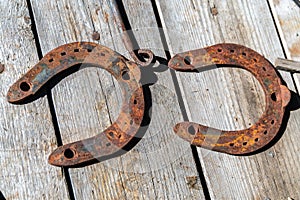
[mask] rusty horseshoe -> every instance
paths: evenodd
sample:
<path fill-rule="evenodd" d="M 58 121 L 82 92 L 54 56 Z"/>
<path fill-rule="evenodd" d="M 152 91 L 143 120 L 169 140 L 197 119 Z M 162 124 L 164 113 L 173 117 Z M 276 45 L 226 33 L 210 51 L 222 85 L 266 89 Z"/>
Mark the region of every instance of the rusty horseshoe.
<path fill-rule="evenodd" d="M 116 23 L 124 45 L 127 50 L 134 61 L 141 66 L 145 67 L 149 65 L 153 62 L 154 58 L 154 55 L 152 51 L 148 49 L 137 49 L 136 53 L 135 50 L 134 45 L 130 36 L 129 37 L 129 32 L 133 32 L 131 31 L 126 30 L 125 24 L 122 17 L 122 13 L 120 11 L 118 4 L 123 2 L 118 2 L 117 0 L 113 0 L 108 2 L 112 3 L 111 4 L 112 14 L 113 12 L 114 18 Z M 142 55 L 148 60 L 141 60 L 140 57 Z"/>
<path fill-rule="evenodd" d="M 7 96 L 8 101 L 12 103 L 17 103 L 36 93 L 53 77 L 63 71 L 76 65 L 84 64 L 88 64 L 95 67 L 99 66 L 109 72 L 118 82 L 122 91 L 123 101 L 120 115 L 112 125 L 102 132 L 93 137 L 68 144 L 58 147 L 49 157 L 49 163 L 56 166 L 74 166 L 96 159 L 100 159 L 114 154 L 119 151 L 129 143 L 139 130 L 143 117 L 145 108 L 143 90 L 140 81 L 141 73 L 138 65 L 133 62 L 129 61 L 124 57 L 116 52 L 106 47 L 95 43 L 87 42 L 77 42 L 68 44 L 58 47 L 47 54 L 31 69 L 21 78 L 10 87 Z"/>
<path fill-rule="evenodd" d="M 175 125 L 174 130 L 176 134 L 194 145 L 215 151 L 236 155 L 252 153 L 266 145 L 275 137 L 281 126 L 286 106 L 290 99 L 290 92 L 288 88 L 282 84 L 280 77 L 277 74 L 274 67 L 261 55 L 253 50 L 243 46 L 235 44 L 223 43 L 200 49 L 185 52 L 177 54 L 169 61 L 168 66 L 173 69 L 179 71 L 189 71 L 205 69 L 209 66 L 225 67 L 234 66 L 247 70 L 254 75 L 261 85 L 265 94 L 265 99 L 266 105 L 265 110 L 260 119 L 252 126 L 244 130 L 230 131 L 219 130 L 188 121 L 179 123 Z"/>

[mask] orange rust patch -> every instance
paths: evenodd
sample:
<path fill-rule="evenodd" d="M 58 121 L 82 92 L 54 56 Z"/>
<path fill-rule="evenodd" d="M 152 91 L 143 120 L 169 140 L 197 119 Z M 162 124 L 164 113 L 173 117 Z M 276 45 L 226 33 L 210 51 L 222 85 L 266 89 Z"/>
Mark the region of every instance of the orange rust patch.
<path fill-rule="evenodd" d="M 286 86 L 282 85 L 280 77 L 276 73 L 275 69 L 270 62 L 261 55 L 251 49 L 241 45 L 236 44 L 222 43 L 200 49 L 185 52 L 177 54 L 168 62 L 168 67 L 180 71 L 200 71 L 205 69 L 212 64 L 218 67 L 230 67 L 235 66 L 246 70 L 253 74 L 261 85 L 265 95 L 265 103 L 266 101 L 265 111 L 257 122 L 247 129 L 231 131 L 220 130 L 205 126 L 192 122 L 182 122 L 177 124 L 174 129 L 175 133 L 180 137 L 194 145 L 215 151 L 238 155 L 252 153 L 270 143 L 279 131 L 282 121 L 286 105 L 288 104 L 290 97 L 290 92 Z M 187 57 L 190 62 L 187 62 Z"/>
<path fill-rule="evenodd" d="M 299 49 L 300 45 L 300 41 L 299 40 L 295 42 L 295 44 L 294 42 L 290 48 L 289 46 L 289 50 L 290 52 L 292 57 L 299 57 L 300 55 L 300 47 Z"/>
<path fill-rule="evenodd" d="M 129 61 L 121 55 L 114 51 L 104 46 L 90 42 L 76 42 L 63 45 L 53 50 L 47 54 L 30 70 L 21 78 L 12 85 L 7 94 L 7 98 L 10 103 L 20 103 L 36 93 L 53 78 L 62 72 L 80 64 L 87 64 L 90 66 L 98 66 L 107 71 L 117 80 L 122 91 L 123 97 L 123 102 L 120 114 L 117 120 L 108 128 L 93 137 L 60 146 L 50 155 L 48 160 L 50 164 L 57 166 L 74 166 L 92 161 L 102 158 L 114 157 L 122 148 L 126 146 L 137 133 L 142 122 L 145 106 L 143 91 L 140 81 L 141 75 L 140 69 L 138 65 Z M 103 106 L 98 104 L 99 109 Z M 123 153 L 127 152 L 124 149 Z"/>

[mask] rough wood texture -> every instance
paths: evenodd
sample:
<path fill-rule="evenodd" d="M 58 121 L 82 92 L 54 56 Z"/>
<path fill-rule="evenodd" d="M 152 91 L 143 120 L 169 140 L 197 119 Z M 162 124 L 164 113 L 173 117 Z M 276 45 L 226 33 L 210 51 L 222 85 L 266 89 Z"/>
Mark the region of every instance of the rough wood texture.
<path fill-rule="evenodd" d="M 189 145 L 174 134 L 172 128 L 175 123 L 183 120 L 171 75 L 166 66 L 157 62 L 153 68 L 144 69 L 144 84 L 148 84 L 152 93 L 152 109 L 151 121 L 141 141 L 129 152 L 117 158 L 83 168 L 69 170 L 75 199 L 205 199 L 202 187 Z M 67 199 L 68 195 L 61 169 L 47 164 L 48 155 L 57 146 L 47 99 L 43 98 L 27 105 L 11 105 L 6 102 L 5 95 L 10 85 L 38 61 L 37 50 L 30 26 L 31 21 L 25 0 L 0 2 L 0 10 L 3 14 L 0 18 L 0 38 L 2 42 L 0 49 L 0 63 L 5 64 L 5 70 L 0 76 L 0 103 L 2 114 L 0 120 L 0 166 L 1 170 L 0 198 L 13 199 Z M 155 0 L 167 38 L 167 44 L 171 54 L 202 47 L 221 42 L 233 42 L 245 45 L 263 54 L 273 63 L 277 57 L 284 57 L 284 51 L 289 59 L 299 60 L 299 9 L 292 0 L 211 1 Z M 285 131 L 281 139 L 272 147 L 266 151 L 256 155 L 245 157 L 238 157 L 212 152 L 198 148 L 199 158 L 201 162 L 211 199 L 300 199 L 299 133 L 300 127 L 299 121 L 300 110 L 292 111 Z M 186 73 L 176 73 L 179 85 L 189 120 L 225 130 L 246 128 L 256 121 L 264 110 L 264 96 L 258 82 L 247 72 L 235 69 L 217 69 L 196 74 Z M 58 121 L 63 143 L 67 143 L 93 136 L 110 125 L 117 117 L 120 110 L 121 93 L 116 81 L 106 71 L 96 68 L 88 68 L 71 75 L 60 82 L 52 91 Z M 31 0 L 40 43 L 43 54 L 62 44 L 77 41 L 92 41 L 92 33 L 97 30 L 100 34 L 100 43 L 114 49 L 130 58 L 123 45 L 111 12 L 111 0 L 83 0 L 47 1 Z M 124 0 L 124 6 L 138 42 L 141 48 L 150 48 L 156 55 L 161 57 L 160 62 L 164 63 L 166 58 L 151 1 Z M 296 91 L 291 75 L 287 72 L 280 72 L 284 79 L 292 90 Z M 294 79 L 299 91 L 299 74 L 293 74 Z M 275 24 L 279 33 L 278 37 Z"/>
<path fill-rule="evenodd" d="M 156 66 L 155 71 L 145 68 L 144 84 L 155 84 L 150 86 L 152 93 L 152 119 L 141 141 L 129 152 L 120 157 L 87 167 L 79 169 L 69 169 L 76 199 L 168 199 L 204 199 L 202 189 L 191 151 L 190 146 L 175 135 L 172 130 L 174 121 L 182 120 L 180 110 L 170 74 L 166 66 Z M 98 69 L 84 69 L 64 79 L 53 90 L 53 97 L 60 129 L 64 143 L 86 138 L 95 135 L 110 125 L 117 117 L 120 109 L 121 99 L 121 93 L 116 82 L 108 73 Z M 78 1 L 52 1 L 44 2 L 36 0 L 32 1 L 41 47 L 44 54 L 59 45 L 69 42 L 81 40 L 91 41 L 93 32 L 97 30 L 100 34 L 100 44 L 105 45 L 123 54 L 127 55 L 119 35 L 111 12 L 110 1 L 96 1 L 92 0 Z M 130 19 L 131 25 L 135 31 L 139 45 L 153 50 L 155 54 L 165 59 L 164 50 L 160 41 L 155 19 L 150 2 L 125 1 L 125 7 Z M 150 14 L 145 14 L 145 9 Z"/>
<path fill-rule="evenodd" d="M 252 48 L 263 54 L 273 63 L 277 57 L 283 57 L 283 52 L 270 11 L 266 1 L 186 1 L 156 0 L 167 35 L 167 41 L 172 54 L 221 42 L 235 42 Z M 300 111 L 292 111 L 285 133 L 276 145 L 264 152 L 256 155 L 245 157 L 238 157 L 212 152 L 198 148 L 199 155 L 203 166 L 210 194 L 213 199 L 285 199 L 289 198 L 299 199 L 300 176 L 299 163 L 299 136 L 298 138 Z M 218 69 L 218 70 L 203 72 L 199 74 L 177 73 L 189 120 L 225 130 L 246 128 L 258 119 L 264 108 L 264 98 L 260 87 L 251 75 L 240 70 Z M 281 72 L 290 89 L 294 90 L 292 79 L 289 73 Z"/>
<path fill-rule="evenodd" d="M 274 1 L 270 0 L 270 4 L 273 12 L 276 24 L 279 30 L 280 37 L 283 44 L 284 50 L 288 59 L 292 59 L 300 62 L 300 12 L 300 8 L 295 2 L 286 0 L 278 0 Z M 299 93 L 300 90 L 300 74 L 296 72 L 293 76 Z"/>
<path fill-rule="evenodd" d="M 0 20 L 0 61 L 5 67 L 4 72 L 0 74 L 0 108 L 1 112 L 0 123 L 0 166 L 1 170 L 0 177 L 0 199 L 5 199 L 9 200 L 16 199 L 67 199 L 67 191 L 64 182 L 64 177 L 60 169 L 49 166 L 47 162 L 48 154 L 57 146 L 48 105 L 47 98 L 42 98 L 33 103 L 25 105 L 15 105 L 9 104 L 6 100 L 6 94 L 11 84 L 16 80 L 38 61 L 37 52 L 33 35 L 31 31 L 31 20 L 29 16 L 27 5 L 25 0 L 19 0 L 15 1 L 0 1 L 0 11 L 2 14 Z"/>

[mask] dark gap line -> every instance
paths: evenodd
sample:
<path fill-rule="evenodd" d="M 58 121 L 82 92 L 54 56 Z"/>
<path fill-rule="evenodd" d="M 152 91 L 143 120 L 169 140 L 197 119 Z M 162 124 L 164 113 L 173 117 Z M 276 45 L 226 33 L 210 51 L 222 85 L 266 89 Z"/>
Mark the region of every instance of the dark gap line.
<path fill-rule="evenodd" d="M 68 192 L 69 198 L 71 200 L 75 200 L 74 190 L 73 189 L 71 177 L 68 169 L 69 168 L 63 167 L 62 166 L 62 170 L 65 177 L 65 184 L 66 184 L 68 188 Z"/>
<path fill-rule="evenodd" d="M 279 30 L 279 28 L 276 23 L 274 15 L 277 13 L 273 13 L 271 7 L 269 0 L 266 0 L 268 5 L 269 10 L 271 14 L 274 25 L 275 26 L 277 35 L 279 39 L 280 43 L 284 56 L 285 59 L 287 59 L 287 55 L 286 50 L 284 47 L 283 43 Z M 297 85 L 295 79 L 293 75 L 293 73 L 289 73 L 291 74 L 292 81 L 295 89 L 298 94 L 299 94 L 299 89 L 298 91 Z M 299 7 L 300 2 L 297 0 L 293 0 Z"/>
<path fill-rule="evenodd" d="M 112 3 L 112 6 L 117 6 L 116 10 L 117 9 L 118 10 L 120 19 L 119 19 L 123 24 L 129 37 L 132 44 L 133 50 L 138 56 L 137 51 L 140 48 L 137 41 L 133 31 L 127 14 L 126 11 L 125 7 L 122 0 L 112 0 L 116 3 Z M 119 33 L 122 34 L 124 33 Z"/>
<path fill-rule="evenodd" d="M 199 174 L 200 181 L 203 189 L 203 191 L 207 191 L 203 193 L 205 194 L 204 195 L 206 200 L 211 200 L 211 199 L 208 187 L 206 181 L 205 174 L 204 176 L 203 168 L 201 164 L 201 161 L 200 161 L 197 149 L 197 147 L 193 145 L 191 145 L 192 152 L 197 169 L 197 170 Z"/>
<path fill-rule="evenodd" d="M 6 199 L 1 191 L 0 192 L 0 200 L 6 200 Z"/>
<path fill-rule="evenodd" d="M 49 106 L 52 119 L 52 122 L 53 124 L 56 137 L 57 143 L 58 146 L 62 146 L 63 144 L 61 136 L 58 122 L 56 113 L 54 104 L 51 90 L 49 89 L 47 89 L 47 97 Z"/>
<path fill-rule="evenodd" d="M 298 0 L 293 0 L 295 4 L 299 7 L 300 7 L 300 1 Z"/>
<path fill-rule="evenodd" d="M 52 95 L 51 89 L 48 89 L 47 92 L 47 96 L 48 102 L 53 124 L 56 137 L 57 143 L 58 146 L 62 146 L 63 144 L 60 132 L 58 121 L 56 113 Z M 62 171 L 65 178 L 65 184 L 67 185 L 69 198 L 71 200 L 75 200 L 74 190 L 73 187 L 70 174 L 68 168 L 62 167 Z"/>
<path fill-rule="evenodd" d="M 159 28 L 159 32 L 162 44 L 163 44 L 163 46 L 167 60 L 169 60 L 171 59 L 171 55 L 169 49 L 164 31 L 162 25 L 157 6 L 155 0 L 151 0 L 153 9 L 155 16 L 158 28 Z M 183 99 L 182 95 L 176 74 L 174 70 L 170 70 L 175 89 L 178 99 L 182 114 L 185 121 L 189 119 L 188 118 L 187 113 L 185 108 Z"/>
<path fill-rule="evenodd" d="M 62 140 L 61 136 L 58 122 L 57 117 L 55 110 L 55 106 L 54 105 L 52 96 L 51 89 L 47 89 L 47 98 L 50 111 L 56 139 L 58 146 L 62 146 Z M 30 0 L 26 0 L 28 8 L 29 15 L 31 20 L 31 28 L 34 38 L 37 52 L 39 59 L 43 58 L 42 48 L 41 47 L 37 29 L 35 19 L 34 17 L 32 5 Z M 74 192 L 69 172 L 67 168 L 62 167 L 62 171 L 65 178 L 65 183 L 66 183 L 70 200 L 75 200 Z"/>
<path fill-rule="evenodd" d="M 176 74 L 174 70 L 170 70 L 171 74 L 175 89 L 175 91 L 177 95 L 178 102 L 180 107 L 184 122 L 185 121 L 189 121 L 186 109 L 185 107 L 183 98 L 180 87 L 178 80 L 176 76 Z M 169 61 L 169 58 L 168 59 Z"/>
<path fill-rule="evenodd" d="M 211 199 L 210 195 L 205 176 L 204 175 L 201 163 L 196 147 L 191 145 L 192 154 L 201 183 L 204 195 L 206 200 L 211 200 Z M 155 0 L 151 0 L 152 6 L 155 16 L 160 35 L 161 41 L 162 42 L 165 53 L 167 60 L 171 60 L 171 56 L 167 42 L 165 33 L 163 29 L 162 23 L 158 10 Z M 180 107 L 183 118 L 186 122 L 188 119 L 186 109 L 184 105 L 183 97 L 180 88 L 179 83 L 174 70 L 170 70 L 175 89 Z"/>
<path fill-rule="evenodd" d="M 275 26 L 277 36 L 278 36 L 280 43 L 284 56 L 285 60 L 287 57 L 286 50 L 285 50 L 282 39 L 281 39 L 278 26 L 277 25 L 275 20 L 274 13 L 272 11 L 271 6 L 269 2 L 269 0 L 266 0 L 267 2 L 268 7 L 269 11 L 270 11 L 274 26 Z"/>
<path fill-rule="evenodd" d="M 41 59 L 43 58 L 43 56 L 40 43 L 39 40 L 38 34 L 37 30 L 34 16 L 31 2 L 29 1 L 31 0 L 26 0 L 27 2 L 27 3 L 29 14 L 31 21 L 31 28 L 35 41 L 35 43 L 38 55 L 38 58 Z"/>
<path fill-rule="evenodd" d="M 118 11 L 119 11 L 121 19 L 120 19 L 124 24 L 125 29 L 128 30 L 132 30 L 132 28 L 128 17 L 126 11 L 125 7 L 122 0 L 115 0 L 116 3 L 111 5 L 113 6 L 117 6 Z"/>

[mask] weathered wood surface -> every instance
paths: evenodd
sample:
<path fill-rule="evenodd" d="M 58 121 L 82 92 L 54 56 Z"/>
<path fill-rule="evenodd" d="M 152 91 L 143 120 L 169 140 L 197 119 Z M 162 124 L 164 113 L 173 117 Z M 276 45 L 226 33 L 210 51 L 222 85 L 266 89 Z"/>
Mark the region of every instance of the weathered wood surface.
<path fill-rule="evenodd" d="M 142 140 L 129 152 L 120 157 L 87 167 L 79 169 L 70 169 L 71 176 L 75 199 L 167 199 L 200 199 L 204 198 L 190 146 L 175 135 L 172 130 L 173 123 L 182 119 L 170 72 L 166 71 L 166 66 L 159 66 L 165 71 L 155 73 L 150 70 L 146 71 L 145 84 L 155 84 L 151 88 L 153 101 L 152 110 L 152 119 Z M 63 143 L 67 143 L 92 136 L 107 128 L 117 117 L 120 109 L 121 101 L 121 93 L 117 84 L 109 74 L 99 69 L 84 69 L 64 79 L 53 90 L 53 97 Z M 91 0 L 81 1 L 51 1 L 47 2 L 36 0 L 32 2 L 36 24 L 43 54 L 60 45 L 75 41 L 91 41 L 93 31 L 97 31 L 101 34 L 99 43 L 116 50 L 122 54 L 126 53 L 111 12 L 111 6 L 109 1 L 95 1 Z M 164 50 L 159 39 L 159 34 L 150 1 L 145 1 L 139 4 L 135 1 L 124 1 L 126 10 L 129 14 L 131 25 L 136 32 L 137 39 L 140 46 L 152 49 L 159 56 L 165 59 Z M 145 15 L 144 10 L 148 10 L 149 14 Z"/>
<path fill-rule="evenodd" d="M 278 26 L 279 30 L 280 37 L 283 44 L 284 50 L 286 54 L 287 59 L 292 59 L 300 62 L 300 8 L 295 2 L 286 0 L 282 0 L 272 1 L 270 0 L 270 4 L 272 5 L 272 9 L 275 20 L 276 25 Z M 300 74 L 296 72 L 293 76 L 299 92 L 300 90 Z"/>
<path fill-rule="evenodd" d="M 157 0 L 164 25 L 167 31 L 168 44 L 172 54 L 192 49 L 199 48 L 221 42 L 232 42 L 245 45 L 258 51 L 274 63 L 276 58 L 284 56 L 267 1 L 185 1 Z M 201 161 L 211 197 L 213 199 L 285 199 L 289 198 L 299 199 L 300 178 L 299 153 L 299 124 L 300 110 L 292 112 L 285 132 L 280 141 L 271 148 L 264 152 L 256 155 L 245 157 L 237 157 L 211 152 L 198 148 L 199 156 Z M 264 109 L 264 96 L 261 89 L 251 75 L 240 70 L 219 69 L 198 74 L 189 74 L 177 73 L 187 109 L 189 120 L 225 130 L 246 128 L 256 121 Z M 289 73 L 280 72 L 289 86 L 294 91 L 292 78 Z"/>
<path fill-rule="evenodd" d="M 15 105 L 9 104 L 6 100 L 6 94 L 11 84 L 15 81 L 40 59 L 38 58 L 33 35 L 31 31 L 31 21 L 29 15 L 28 8 L 25 0 L 18 0 L 14 1 L 0 1 L 0 12 L 2 13 L 0 19 L 0 62 L 5 65 L 5 70 L 0 75 L 0 108 L 1 112 L 0 123 L 0 198 L 9 200 L 16 199 L 67 199 L 67 190 L 64 183 L 64 177 L 59 168 L 54 168 L 48 165 L 47 160 L 48 155 L 57 146 L 49 109 L 46 97 L 37 100 L 33 103 L 25 105 Z"/>
<path fill-rule="evenodd" d="M 168 48 L 172 54 L 221 42 L 233 42 L 245 45 L 263 54 L 273 63 L 277 57 L 284 57 L 284 51 L 288 58 L 299 59 L 300 55 L 297 49 L 298 40 L 299 10 L 292 1 L 285 0 L 267 1 L 254 0 L 248 1 L 200 1 L 170 0 L 142 1 L 126 0 L 124 5 L 138 42 L 141 48 L 150 48 L 158 57 L 166 58 L 152 5 L 155 1 L 166 35 Z M 156 66 L 155 70 L 145 69 L 144 84 L 150 84 L 153 100 L 151 121 L 141 141 L 129 152 L 120 157 L 80 169 L 70 169 L 71 187 L 75 199 L 206 199 L 203 190 L 190 147 L 172 132 L 172 128 L 175 123 L 183 120 L 172 78 L 169 70 L 163 65 Z M 57 146 L 46 97 L 24 106 L 9 105 L 4 98 L 9 85 L 34 64 L 38 61 L 33 35 L 30 29 L 30 20 L 25 1 L 0 2 L 1 11 L 8 14 L 0 16 L 1 33 L 0 61 L 8 68 L 0 76 L 2 82 L 0 104 L 2 108 L 1 126 L 0 161 L 1 172 L 0 199 L 2 194 L 7 199 L 67 199 L 67 191 L 61 169 L 47 164 L 47 156 Z M 299 109 L 291 112 L 285 133 L 275 145 L 266 151 L 256 155 L 245 157 L 238 157 L 212 152 L 197 148 L 211 199 L 300 199 L 299 134 L 300 127 L 299 120 L 300 113 Z M 197 74 L 183 73 L 176 73 L 187 114 L 189 120 L 222 129 L 241 129 L 249 126 L 259 118 L 264 108 L 264 96 L 260 85 L 249 73 L 235 69 L 218 69 Z M 67 77 L 51 90 L 63 144 L 93 136 L 109 126 L 117 117 L 120 109 L 121 93 L 117 83 L 108 73 L 96 68 L 87 68 Z M 100 34 L 100 44 L 110 47 L 130 58 L 123 45 L 111 12 L 111 1 L 83 0 L 47 1 L 31 0 L 38 38 L 43 54 L 62 44 L 77 41 L 92 41 L 92 33 L 97 30 Z M 296 91 L 293 84 L 292 76 L 286 72 L 280 72 L 284 79 L 292 90 Z M 293 74 L 295 83 L 299 84 L 299 74 Z"/>

